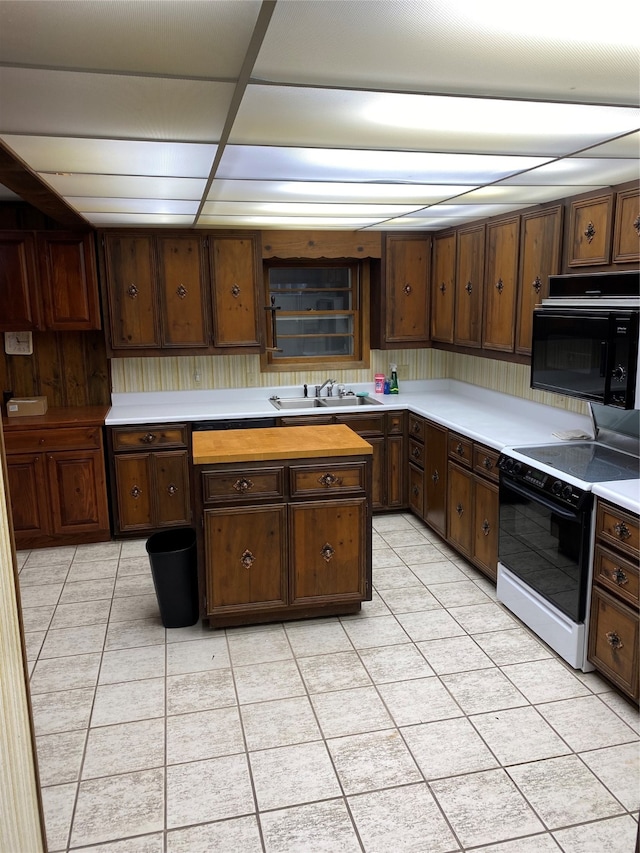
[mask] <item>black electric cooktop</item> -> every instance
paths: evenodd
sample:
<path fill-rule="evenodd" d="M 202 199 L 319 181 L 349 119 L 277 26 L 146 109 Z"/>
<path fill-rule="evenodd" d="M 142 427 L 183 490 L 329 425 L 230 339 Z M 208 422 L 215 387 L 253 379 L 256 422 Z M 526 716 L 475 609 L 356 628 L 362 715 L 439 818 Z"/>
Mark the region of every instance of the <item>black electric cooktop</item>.
<path fill-rule="evenodd" d="M 594 441 L 589 442 L 570 442 L 532 447 L 517 447 L 518 452 L 538 462 L 546 464 L 563 473 L 571 475 L 586 482 L 593 483 L 633 479 L 640 478 L 640 460 L 631 454 L 625 453 Z"/>

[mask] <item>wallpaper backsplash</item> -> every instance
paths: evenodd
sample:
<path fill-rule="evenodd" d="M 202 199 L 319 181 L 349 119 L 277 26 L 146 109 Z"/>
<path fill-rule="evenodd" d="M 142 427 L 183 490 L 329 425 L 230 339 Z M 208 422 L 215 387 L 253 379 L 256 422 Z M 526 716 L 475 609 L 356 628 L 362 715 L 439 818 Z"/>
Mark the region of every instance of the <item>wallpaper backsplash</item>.
<path fill-rule="evenodd" d="M 156 391 L 195 390 L 247 387 L 265 387 L 320 384 L 330 377 L 343 384 L 372 382 L 375 372 L 389 374 L 389 363 L 397 363 L 401 391 L 403 379 L 410 380 L 450 378 L 582 414 L 588 414 L 587 405 L 580 400 L 544 392 L 532 391 L 529 387 L 529 366 L 432 349 L 411 350 L 371 350 L 371 368 L 359 370 L 331 370 L 277 373 L 260 373 L 260 356 L 249 355 L 111 359 L 111 390 L 118 393 Z"/>

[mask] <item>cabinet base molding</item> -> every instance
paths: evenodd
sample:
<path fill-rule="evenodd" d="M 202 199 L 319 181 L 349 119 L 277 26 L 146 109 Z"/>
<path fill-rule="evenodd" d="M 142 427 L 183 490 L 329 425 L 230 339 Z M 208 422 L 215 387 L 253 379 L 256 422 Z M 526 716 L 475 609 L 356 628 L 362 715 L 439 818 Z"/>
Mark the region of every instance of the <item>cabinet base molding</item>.
<path fill-rule="evenodd" d="M 213 629 L 285 621 L 319 618 L 326 616 L 336 616 L 357 614 L 361 609 L 361 601 L 340 605 L 333 604 L 301 607 L 300 609 L 289 606 L 278 609 L 273 609 L 260 613 L 255 610 L 249 615 L 210 616 L 203 619 L 203 623 Z"/>

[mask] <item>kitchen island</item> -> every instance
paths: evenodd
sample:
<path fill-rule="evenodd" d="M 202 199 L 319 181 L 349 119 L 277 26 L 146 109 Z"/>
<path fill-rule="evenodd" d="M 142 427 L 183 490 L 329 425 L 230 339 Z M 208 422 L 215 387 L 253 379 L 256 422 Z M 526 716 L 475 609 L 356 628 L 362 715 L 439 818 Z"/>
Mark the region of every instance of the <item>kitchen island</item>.
<path fill-rule="evenodd" d="M 218 627 L 359 612 L 363 600 L 371 600 L 371 446 L 345 425 L 327 425 L 199 432 L 193 433 L 194 497 L 196 516 L 201 616 L 212 627 Z"/>

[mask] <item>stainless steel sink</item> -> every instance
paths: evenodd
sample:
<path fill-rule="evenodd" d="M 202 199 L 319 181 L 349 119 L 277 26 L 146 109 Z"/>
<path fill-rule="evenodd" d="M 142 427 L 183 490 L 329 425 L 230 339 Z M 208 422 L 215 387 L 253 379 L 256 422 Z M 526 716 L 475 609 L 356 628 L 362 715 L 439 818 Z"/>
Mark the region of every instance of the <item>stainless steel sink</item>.
<path fill-rule="evenodd" d="M 279 410 L 305 410 L 319 408 L 335 408 L 361 406 L 373 406 L 382 405 L 381 401 L 375 399 L 369 396 L 363 397 L 352 395 L 348 395 L 343 397 L 325 397 L 317 398 L 313 397 L 309 398 L 302 397 L 288 398 L 273 397 L 269 400 L 274 407 Z"/>
<path fill-rule="evenodd" d="M 321 403 L 324 407 L 333 408 L 337 408 L 351 406 L 373 406 L 382 405 L 381 401 L 378 400 L 369 396 L 356 396 L 349 395 L 341 397 L 331 397 L 321 398 Z"/>

